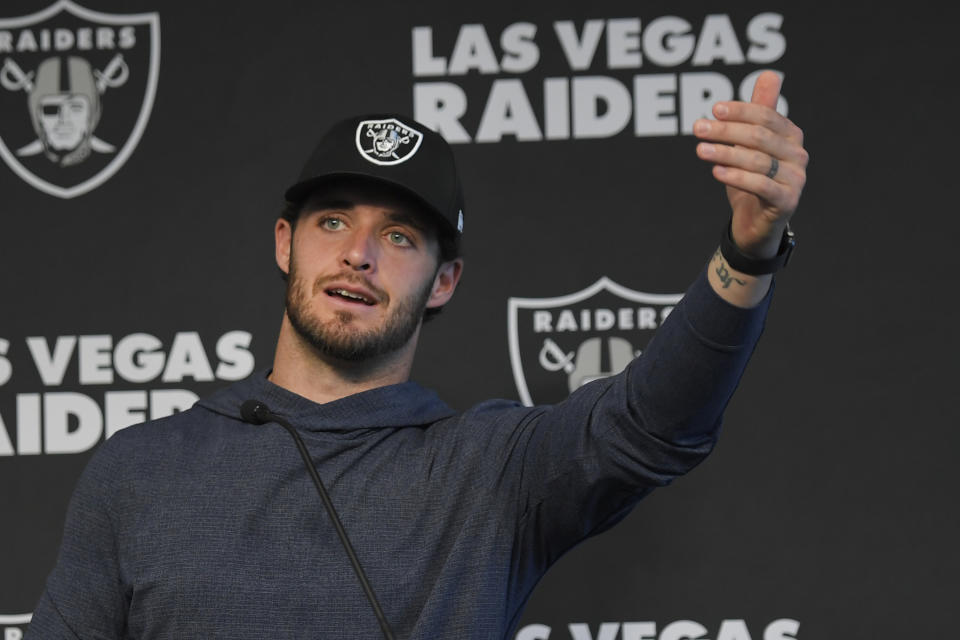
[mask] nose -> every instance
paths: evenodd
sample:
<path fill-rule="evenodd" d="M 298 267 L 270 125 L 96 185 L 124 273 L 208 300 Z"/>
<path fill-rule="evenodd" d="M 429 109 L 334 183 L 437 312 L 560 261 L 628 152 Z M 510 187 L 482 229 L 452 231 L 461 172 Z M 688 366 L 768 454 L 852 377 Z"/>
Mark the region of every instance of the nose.
<path fill-rule="evenodd" d="M 359 230 L 350 236 L 347 243 L 343 249 L 342 260 L 343 265 L 350 269 L 358 271 L 371 272 L 375 270 L 376 266 L 376 246 L 371 233 Z"/>

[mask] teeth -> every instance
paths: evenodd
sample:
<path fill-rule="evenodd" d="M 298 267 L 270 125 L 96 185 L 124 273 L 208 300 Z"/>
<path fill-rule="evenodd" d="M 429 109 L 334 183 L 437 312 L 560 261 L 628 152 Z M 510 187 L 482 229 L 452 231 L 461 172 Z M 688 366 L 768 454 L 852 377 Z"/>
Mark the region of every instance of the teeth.
<path fill-rule="evenodd" d="M 356 300 L 363 302 L 367 304 L 371 304 L 371 302 L 362 296 L 342 289 L 334 289 L 333 292 L 343 297 Z"/>

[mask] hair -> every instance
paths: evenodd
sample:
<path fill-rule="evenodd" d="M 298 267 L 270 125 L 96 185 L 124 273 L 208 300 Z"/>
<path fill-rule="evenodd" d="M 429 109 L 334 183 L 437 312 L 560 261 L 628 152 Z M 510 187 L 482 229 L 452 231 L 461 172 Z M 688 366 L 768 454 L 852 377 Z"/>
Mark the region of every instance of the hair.
<path fill-rule="evenodd" d="M 421 218 L 427 222 L 427 226 L 437 240 L 438 252 L 437 268 L 443 263 L 462 257 L 462 252 L 459 235 L 447 226 L 438 221 L 437 215 L 426 209 L 426 205 L 414 196 L 390 187 L 377 184 L 375 188 L 397 198 L 412 210 L 420 214 Z M 285 201 L 279 217 L 286 220 L 291 224 L 292 233 L 295 232 L 297 223 L 305 207 L 306 199 L 295 202 Z M 423 320 L 426 322 L 434 318 L 442 312 L 443 307 L 425 308 Z M 370 189 L 370 181 L 358 180 L 366 189 Z M 288 278 L 288 274 L 280 270 L 281 278 L 286 282 Z M 337 185 L 343 185 L 344 181 L 338 181 Z"/>

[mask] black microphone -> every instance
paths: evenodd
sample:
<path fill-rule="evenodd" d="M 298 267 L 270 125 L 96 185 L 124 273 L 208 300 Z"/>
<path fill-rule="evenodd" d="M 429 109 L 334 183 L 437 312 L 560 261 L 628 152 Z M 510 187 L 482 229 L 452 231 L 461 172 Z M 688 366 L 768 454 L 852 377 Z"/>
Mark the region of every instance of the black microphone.
<path fill-rule="evenodd" d="M 293 438 L 321 499 L 349 558 L 352 566 L 377 618 L 384 636 L 388 640 L 395 640 L 390 627 L 362 568 L 331 500 L 324 486 L 303 440 L 290 423 L 280 416 L 274 413 L 261 400 L 249 399 L 242 403 L 240 410 L 242 419 L 248 423 L 259 425 L 275 422 L 285 429 Z"/>
<path fill-rule="evenodd" d="M 271 421 L 271 417 L 272 413 L 264 403 L 254 399 L 247 399 L 241 406 L 241 416 L 244 421 L 252 424 L 259 425 L 265 424 Z"/>

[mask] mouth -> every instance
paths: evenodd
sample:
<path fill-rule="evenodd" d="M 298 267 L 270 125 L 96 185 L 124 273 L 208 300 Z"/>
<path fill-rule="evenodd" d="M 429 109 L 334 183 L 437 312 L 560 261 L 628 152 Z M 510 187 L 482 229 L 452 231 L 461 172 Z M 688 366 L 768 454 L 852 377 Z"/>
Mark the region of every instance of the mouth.
<path fill-rule="evenodd" d="M 363 292 L 337 287 L 325 289 L 325 292 L 328 296 L 340 299 L 355 304 L 369 306 L 374 306 L 377 302 L 371 295 Z"/>

